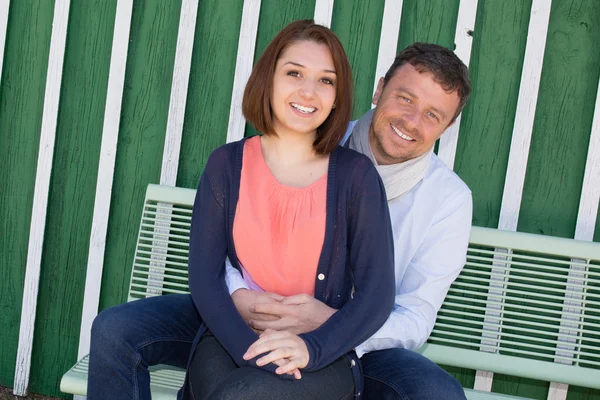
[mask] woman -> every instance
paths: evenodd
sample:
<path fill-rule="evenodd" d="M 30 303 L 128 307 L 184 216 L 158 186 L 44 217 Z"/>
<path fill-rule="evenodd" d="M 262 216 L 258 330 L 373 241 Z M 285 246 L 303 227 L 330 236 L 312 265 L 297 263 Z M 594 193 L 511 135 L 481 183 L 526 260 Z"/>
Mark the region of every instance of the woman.
<path fill-rule="evenodd" d="M 338 145 L 344 134 L 351 112 L 351 70 L 341 43 L 330 30 L 308 20 L 294 22 L 283 29 L 270 44 L 255 66 L 247 84 L 243 100 L 243 114 L 263 135 L 222 146 L 211 154 L 201 179 L 194 206 L 190 242 L 189 280 L 193 300 L 205 325 L 197 334 L 189 364 L 187 381 L 192 399 L 351 398 L 361 391 L 362 379 L 353 348 L 376 332 L 390 314 L 394 299 L 393 242 L 384 188 L 373 164 L 364 156 Z M 339 311 L 314 332 L 298 335 L 287 332 L 265 332 L 259 337 L 242 319 L 230 297 L 224 279 L 226 256 L 254 290 L 264 290 L 286 296 L 305 292 Z"/>

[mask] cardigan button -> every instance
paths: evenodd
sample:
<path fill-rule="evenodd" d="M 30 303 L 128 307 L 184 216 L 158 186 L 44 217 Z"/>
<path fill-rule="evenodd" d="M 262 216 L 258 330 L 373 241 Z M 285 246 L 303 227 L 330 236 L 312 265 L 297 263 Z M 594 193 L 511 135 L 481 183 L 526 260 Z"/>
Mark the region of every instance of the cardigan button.
<path fill-rule="evenodd" d="M 351 367 L 354 367 L 356 365 L 355 360 L 351 360 Z"/>
<path fill-rule="evenodd" d="M 318 275 L 318 279 L 321 281 L 323 281 L 325 279 L 325 275 L 321 273 L 321 274 Z"/>

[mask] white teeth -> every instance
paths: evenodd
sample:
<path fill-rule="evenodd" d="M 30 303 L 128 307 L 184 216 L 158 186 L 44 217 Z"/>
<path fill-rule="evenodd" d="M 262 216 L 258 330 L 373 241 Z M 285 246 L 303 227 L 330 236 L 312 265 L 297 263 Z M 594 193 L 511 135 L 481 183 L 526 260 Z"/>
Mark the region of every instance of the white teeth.
<path fill-rule="evenodd" d="M 414 139 L 407 135 L 403 133 L 394 126 L 390 124 L 390 125 L 396 134 L 400 136 L 402 138 L 408 141 L 414 141 Z"/>
<path fill-rule="evenodd" d="M 293 107 L 303 113 L 309 114 L 310 113 L 314 112 L 316 109 L 317 108 L 305 107 L 295 103 L 291 103 L 292 107 Z"/>

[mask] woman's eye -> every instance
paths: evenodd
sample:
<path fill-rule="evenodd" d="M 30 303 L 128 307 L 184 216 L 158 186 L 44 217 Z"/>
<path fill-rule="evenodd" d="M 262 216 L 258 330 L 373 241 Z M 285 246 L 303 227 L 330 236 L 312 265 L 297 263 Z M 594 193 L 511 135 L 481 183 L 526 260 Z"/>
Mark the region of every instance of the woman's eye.
<path fill-rule="evenodd" d="M 299 77 L 300 75 L 300 73 L 296 71 L 290 71 L 286 74 L 289 76 Z"/>
<path fill-rule="evenodd" d="M 326 84 L 329 85 L 333 85 L 334 83 L 331 79 L 327 78 L 322 78 L 321 81 Z"/>

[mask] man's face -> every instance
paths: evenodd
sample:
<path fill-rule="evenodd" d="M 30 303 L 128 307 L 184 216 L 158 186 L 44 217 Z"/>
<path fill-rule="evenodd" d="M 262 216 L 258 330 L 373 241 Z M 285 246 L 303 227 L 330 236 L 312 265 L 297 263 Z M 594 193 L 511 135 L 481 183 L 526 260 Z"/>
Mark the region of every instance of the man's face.
<path fill-rule="evenodd" d="M 436 83 L 432 74 L 427 72 L 419 73 L 411 64 L 406 64 L 399 68 L 383 88 L 383 78 L 381 78 L 372 101 L 376 105 L 370 130 L 370 143 L 372 151 L 378 164 L 385 165 L 399 163 L 413 159 L 422 155 L 431 149 L 445 130 L 454 123 L 453 118 L 458 108 L 460 100 L 457 92 L 447 93 L 440 84 Z"/>

